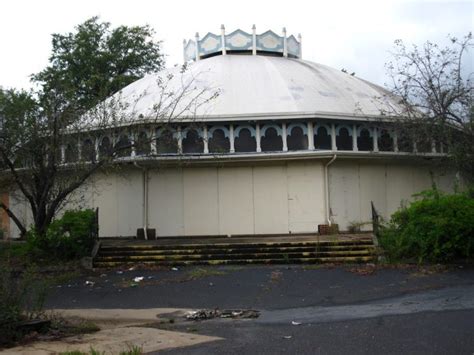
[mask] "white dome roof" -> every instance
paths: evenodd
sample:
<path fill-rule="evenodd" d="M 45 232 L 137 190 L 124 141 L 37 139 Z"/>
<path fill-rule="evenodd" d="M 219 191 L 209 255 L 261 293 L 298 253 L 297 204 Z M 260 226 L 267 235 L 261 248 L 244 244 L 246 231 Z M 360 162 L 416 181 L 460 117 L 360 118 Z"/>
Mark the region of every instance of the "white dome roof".
<path fill-rule="evenodd" d="M 382 110 L 387 111 L 396 104 L 394 100 L 387 98 L 387 91 L 380 87 L 327 66 L 297 59 L 256 55 L 219 55 L 192 63 L 184 73 L 180 73 L 180 68 L 169 69 L 156 74 L 148 75 L 124 88 L 118 95 L 129 104 L 130 113 L 135 117 L 152 115 L 158 104 L 171 108 L 170 102 L 163 98 L 163 92 L 174 92 L 173 98 L 183 92 L 183 87 L 189 88 L 179 101 L 174 114 L 180 113 L 186 116 L 195 116 L 200 120 L 264 119 L 269 118 L 326 117 L 355 118 L 379 116 Z M 205 102 L 216 91 L 220 92 L 217 97 Z M 172 80 L 164 79 L 171 74 Z M 200 93 L 199 99 L 194 99 Z"/>

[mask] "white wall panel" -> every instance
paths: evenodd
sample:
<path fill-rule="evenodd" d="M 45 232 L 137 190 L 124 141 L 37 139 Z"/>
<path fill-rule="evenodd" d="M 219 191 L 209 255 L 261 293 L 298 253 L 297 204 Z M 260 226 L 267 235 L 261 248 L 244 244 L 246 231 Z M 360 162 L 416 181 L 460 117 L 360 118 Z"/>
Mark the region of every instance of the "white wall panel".
<path fill-rule="evenodd" d="M 254 194 L 255 222 L 255 234 L 288 233 L 288 190 L 286 166 L 259 166 L 253 168 Z"/>
<path fill-rule="evenodd" d="M 331 215 L 335 223 L 338 223 L 340 228 L 343 229 L 347 228 L 348 223 L 354 221 L 361 221 L 360 200 L 359 171 L 359 165 L 354 163 L 343 161 L 337 161 L 329 166 L 329 187 Z"/>
<path fill-rule="evenodd" d="M 184 214 L 184 221 L 185 235 L 215 235 L 219 234 L 218 214 L 218 189 L 217 168 L 183 168 Z"/>
<path fill-rule="evenodd" d="M 183 174 L 181 169 L 161 169 L 159 170 L 151 170 L 149 173 L 149 224 L 150 228 L 156 228 L 157 236 L 181 236 L 185 234 L 184 223 L 184 207 Z"/>
<path fill-rule="evenodd" d="M 255 234 L 254 225 L 253 176 L 251 167 L 236 167 L 234 168 L 218 168 L 218 189 L 219 199 L 218 203 L 219 211 L 219 234 L 223 235 L 248 234 Z"/>
<path fill-rule="evenodd" d="M 287 169 L 289 222 L 289 233 L 315 232 L 318 228 L 318 224 L 322 224 L 325 218 L 324 186 L 323 164 L 318 162 L 297 162 L 293 163 L 288 163 Z"/>

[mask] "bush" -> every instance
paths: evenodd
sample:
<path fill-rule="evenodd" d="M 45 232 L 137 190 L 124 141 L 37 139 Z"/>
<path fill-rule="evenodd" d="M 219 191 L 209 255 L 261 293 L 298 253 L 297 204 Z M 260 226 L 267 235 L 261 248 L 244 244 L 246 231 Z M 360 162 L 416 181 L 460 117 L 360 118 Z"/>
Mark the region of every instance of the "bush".
<path fill-rule="evenodd" d="M 41 257 L 45 256 L 49 259 L 66 260 L 76 259 L 89 255 L 94 245 L 95 239 L 95 212 L 92 210 L 83 210 L 81 211 L 66 211 L 61 219 L 53 221 L 44 236 L 39 236 L 33 229 L 28 233 L 27 240 L 30 252 L 34 255 Z"/>
<path fill-rule="evenodd" d="M 23 335 L 18 327 L 20 322 L 37 318 L 41 316 L 44 302 L 48 285 L 42 278 L 38 276 L 34 270 L 30 268 L 22 273 L 14 273 L 8 264 L 2 262 L 0 265 L 0 346 L 4 345 L 8 345 L 20 339 Z"/>
<path fill-rule="evenodd" d="M 407 207 L 402 208 L 392 215 L 389 224 L 380 230 L 380 243 L 391 260 L 410 259 L 415 259 L 420 263 L 424 261 L 437 262 L 450 262 L 458 260 L 473 260 L 474 256 L 474 198 L 470 192 L 446 195 L 434 188 L 414 196 L 420 199 L 413 202 Z"/>

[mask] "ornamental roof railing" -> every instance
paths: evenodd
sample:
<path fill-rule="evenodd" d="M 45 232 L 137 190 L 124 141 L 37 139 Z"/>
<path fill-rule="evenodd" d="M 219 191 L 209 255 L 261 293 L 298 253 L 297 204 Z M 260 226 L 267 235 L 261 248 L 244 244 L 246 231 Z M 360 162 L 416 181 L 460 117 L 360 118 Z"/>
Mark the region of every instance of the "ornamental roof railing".
<path fill-rule="evenodd" d="M 224 55 L 232 53 L 246 53 L 254 55 L 272 55 L 302 59 L 302 38 L 300 33 L 297 38 L 293 35 L 288 36 L 285 28 L 282 29 L 282 37 L 270 30 L 257 35 L 255 24 L 252 28 L 252 33 L 248 33 L 242 30 L 238 29 L 226 35 L 224 25 L 221 25 L 221 34 L 208 33 L 201 39 L 197 32 L 195 36 L 195 40 L 183 40 L 183 46 L 184 62 L 195 61 L 217 55 Z"/>

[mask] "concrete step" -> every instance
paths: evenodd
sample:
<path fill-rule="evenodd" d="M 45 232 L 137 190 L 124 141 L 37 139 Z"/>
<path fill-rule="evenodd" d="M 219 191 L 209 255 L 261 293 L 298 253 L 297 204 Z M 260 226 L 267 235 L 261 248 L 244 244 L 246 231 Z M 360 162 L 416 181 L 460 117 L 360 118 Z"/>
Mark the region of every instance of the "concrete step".
<path fill-rule="evenodd" d="M 362 256 L 369 256 L 374 254 L 374 250 L 367 250 L 348 251 L 346 250 L 337 251 L 309 252 L 288 252 L 284 253 L 280 252 L 269 253 L 259 252 L 255 253 L 223 254 L 216 254 L 166 255 L 144 255 L 140 254 L 134 255 L 123 255 L 105 256 L 101 255 L 96 258 L 97 262 L 108 261 L 123 261 L 121 262 L 130 261 L 171 261 L 194 260 L 216 260 L 227 259 L 231 260 L 248 259 L 282 259 L 305 258 L 331 257 Z"/>
<path fill-rule="evenodd" d="M 249 254 L 254 253 L 293 253 L 298 252 L 302 253 L 306 252 L 343 251 L 349 251 L 370 250 L 374 249 L 373 243 L 372 245 L 349 245 L 345 246 L 335 245 L 322 245 L 302 246 L 280 247 L 276 246 L 268 247 L 253 247 L 239 248 L 241 247 L 216 248 L 212 246 L 207 248 L 193 249 L 169 249 L 165 250 L 155 249 L 115 249 L 111 248 L 103 249 L 101 248 L 99 252 L 99 256 L 115 256 L 152 255 L 167 255 L 171 256 L 176 255 L 197 255 L 205 253 L 208 254 L 218 254 L 222 253 L 231 254 L 238 254 L 245 253 Z"/>
<path fill-rule="evenodd" d="M 146 264 L 168 266 L 206 265 L 231 265 L 254 264 L 312 264 L 335 263 L 355 263 L 374 262 L 375 260 L 374 256 L 357 256 L 355 257 L 332 257 L 310 258 L 297 258 L 288 260 L 282 259 L 240 259 L 230 260 L 226 259 L 214 260 L 198 260 L 176 261 L 141 261 L 140 264 Z M 103 268 L 115 267 L 123 265 L 137 264 L 137 261 L 117 262 L 109 261 L 105 262 L 94 262 L 94 267 Z"/>
<path fill-rule="evenodd" d="M 174 265 L 215 265 L 238 264 L 268 264 L 344 262 L 367 262 L 376 260 L 375 247 L 371 238 L 364 237 L 351 240 L 344 238 L 327 239 L 320 240 L 316 238 L 308 240 L 297 239 L 293 240 L 284 239 L 262 240 L 224 239 L 214 240 L 202 239 L 195 241 L 185 240 L 165 241 L 104 241 L 94 261 L 94 267 L 112 267 L 117 265 L 143 263 L 169 266 Z"/>
<path fill-rule="evenodd" d="M 119 244 L 114 244 L 109 242 L 103 243 L 100 249 L 104 251 L 111 250 L 173 250 L 194 249 L 192 250 L 208 249 L 211 247 L 215 249 L 240 248 L 249 248 L 247 249 L 255 248 L 276 247 L 280 248 L 285 247 L 293 247 L 297 246 L 301 247 L 328 246 L 345 246 L 368 245 L 373 245 L 371 238 L 366 240 L 342 241 L 325 241 L 317 242 L 319 241 L 301 242 L 282 242 L 252 243 L 226 243 L 204 244 L 182 244 L 162 245 L 151 243 L 128 243 L 123 245 Z"/>

